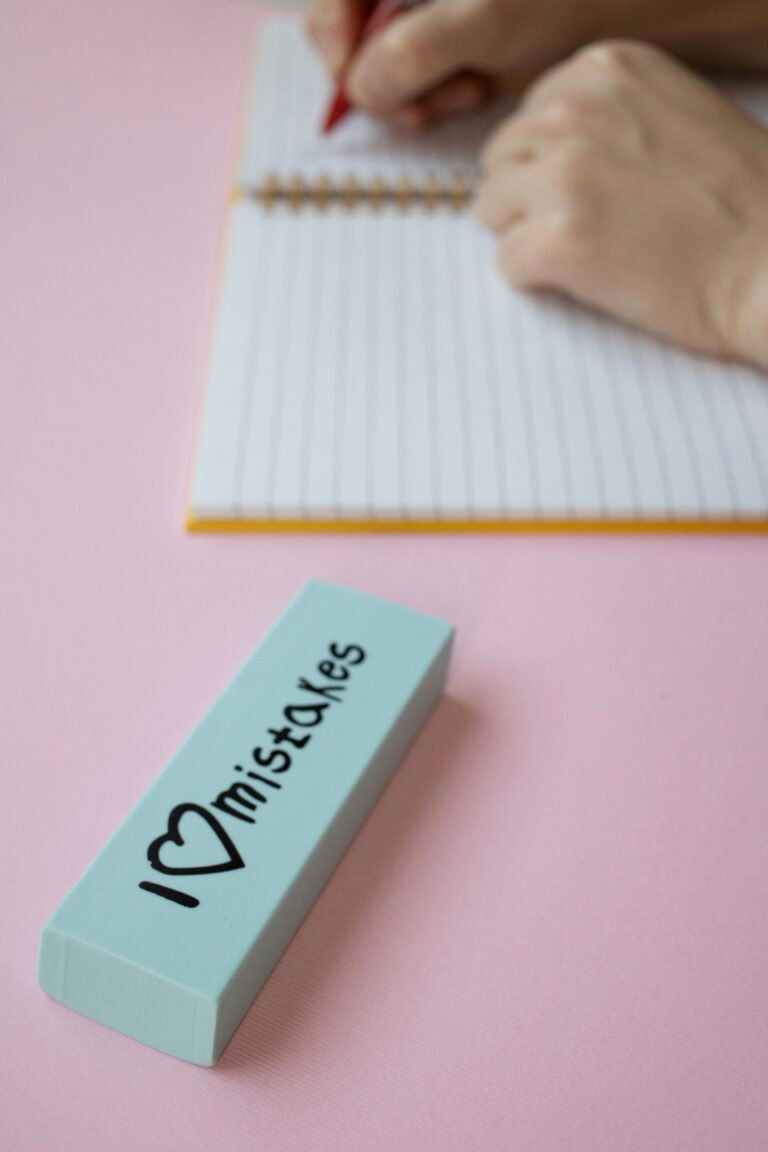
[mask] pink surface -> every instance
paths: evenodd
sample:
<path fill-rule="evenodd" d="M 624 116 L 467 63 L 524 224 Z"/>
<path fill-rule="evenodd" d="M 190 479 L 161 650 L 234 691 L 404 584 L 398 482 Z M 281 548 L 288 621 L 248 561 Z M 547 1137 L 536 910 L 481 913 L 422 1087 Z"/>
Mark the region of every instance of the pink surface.
<path fill-rule="evenodd" d="M 181 526 L 189 456 L 196 423 L 221 217 L 253 9 L 205 0 L 80 0 L 66 5 L 6 0 L 0 20 L 0 184 L 2 365 L 2 691 L 0 1148 L 5 1152 L 117 1150 L 514 1150 L 518 1152 L 757 1152 L 768 1144 L 768 775 L 766 770 L 768 538 L 187 538 Z M 40 926 L 304 579 L 312 575 L 341 581 L 443 615 L 459 627 L 450 695 L 369 820 L 215 1070 L 187 1066 L 78 1017 L 38 991 L 35 970 Z"/>

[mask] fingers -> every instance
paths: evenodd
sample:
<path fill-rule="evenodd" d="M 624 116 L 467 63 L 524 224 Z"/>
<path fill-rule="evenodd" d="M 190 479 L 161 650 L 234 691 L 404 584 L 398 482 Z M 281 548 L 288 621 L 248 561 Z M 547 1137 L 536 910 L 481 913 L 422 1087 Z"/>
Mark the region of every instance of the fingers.
<path fill-rule="evenodd" d="M 641 46 L 606 44 L 582 52 L 535 83 L 517 114 L 499 129 L 483 153 L 483 177 L 475 205 L 478 216 L 497 235 L 499 260 L 506 279 L 522 289 L 552 289 L 630 323 L 699 350 L 718 353 L 738 344 L 728 320 L 729 268 L 750 210 L 746 202 L 757 142 L 752 136 L 741 155 L 734 123 L 705 89 L 690 85 L 672 61 Z M 675 85 L 685 89 L 683 101 L 674 99 Z M 764 204 L 763 191 L 750 202 Z"/>
<path fill-rule="evenodd" d="M 586 60 L 581 52 L 574 60 L 551 71 L 533 86 L 517 114 L 509 118 L 493 135 L 481 155 L 483 177 L 475 203 L 475 211 L 482 223 L 499 236 L 499 259 L 505 276 L 515 285 L 526 288 L 545 287 L 587 297 L 596 242 L 615 189 L 616 153 L 625 146 L 627 113 L 613 80 L 605 80 L 601 60 Z"/>
<path fill-rule="evenodd" d="M 513 221 L 505 227 L 499 238 L 498 259 L 503 274 L 510 284 L 523 290 L 533 290 L 545 288 L 561 289 L 559 271 L 562 259 L 551 244 L 548 248 L 541 224 L 522 219 Z"/>
<path fill-rule="evenodd" d="M 451 116 L 465 114 L 479 108 L 490 97 L 490 86 L 484 78 L 469 73 L 465 73 L 444 82 L 429 92 L 422 102 L 431 121 Z"/>
<path fill-rule="evenodd" d="M 333 76 L 338 76 L 347 64 L 357 43 L 365 15 L 365 8 L 363 0 L 312 0 L 308 13 L 306 23 L 307 33 L 319 52 L 326 66 Z"/>
<path fill-rule="evenodd" d="M 488 175 L 501 164 L 512 163 L 528 163 L 538 158 L 553 144 L 558 145 L 562 135 L 562 127 L 556 123 L 554 117 L 530 113 L 513 115 L 506 120 L 492 133 L 481 152 L 480 157 L 481 169 L 484 175 Z"/>
<path fill-rule="evenodd" d="M 557 176 L 557 165 L 506 166 L 482 192 L 475 203 L 480 220 L 497 233 L 499 262 L 504 275 L 511 284 L 522 289 L 550 289 L 570 295 L 589 303 L 597 303 L 602 291 L 610 293 L 610 286 L 602 275 L 606 203 L 599 194 L 594 195 L 591 177 L 574 166 L 574 175 L 564 178 Z M 571 192 L 564 188 L 570 182 Z"/>
<path fill-rule="evenodd" d="M 599 154 L 587 146 L 575 145 L 529 160 L 508 161 L 497 165 L 482 182 L 475 201 L 475 211 L 482 223 L 492 231 L 499 233 L 522 216 L 544 217 L 561 219 L 564 215 L 595 218 L 608 183 L 608 166 Z"/>
<path fill-rule="evenodd" d="M 645 53 L 655 51 L 643 45 L 618 41 L 609 41 L 592 45 L 577 52 L 562 63 L 544 72 L 530 87 L 523 97 L 522 106 L 527 109 L 532 109 L 566 93 L 578 93 L 598 99 L 616 91 L 626 80 L 636 76 Z"/>
<path fill-rule="evenodd" d="M 363 45 L 353 58 L 346 84 L 346 91 L 353 102 L 372 112 L 387 113 L 407 103 L 464 68 L 470 63 L 472 30 L 466 14 L 467 7 L 454 0 L 430 0 L 426 4 L 394 20 L 388 28 Z"/>
<path fill-rule="evenodd" d="M 488 98 L 490 93 L 487 81 L 483 78 L 467 73 L 445 81 L 419 100 L 413 101 L 397 109 L 388 118 L 396 127 L 405 131 L 419 131 L 431 124 L 446 118 L 469 113 L 481 106 Z"/>
<path fill-rule="evenodd" d="M 516 164 L 507 164 L 500 167 L 491 179 L 484 180 L 475 200 L 474 210 L 483 225 L 495 233 L 501 233 L 508 227 L 526 217 L 533 206 L 538 181 Z"/>
<path fill-rule="evenodd" d="M 481 170 L 488 175 L 500 164 L 530 162 L 565 148 L 600 143 L 609 151 L 617 132 L 625 129 L 621 109 L 592 107 L 577 98 L 561 98 L 544 107 L 528 112 L 521 112 L 509 118 L 491 134 L 480 155 Z"/>
<path fill-rule="evenodd" d="M 548 71 L 529 88 L 520 103 L 518 113 L 503 123 L 491 136 L 481 154 L 482 167 L 487 173 L 500 163 L 538 156 L 579 143 L 600 143 L 606 151 L 641 154 L 647 151 L 653 127 L 641 113 L 641 104 L 649 103 L 648 85 L 640 73 L 646 64 L 645 57 L 658 54 L 642 45 L 611 42 L 580 51 L 566 62 Z"/>

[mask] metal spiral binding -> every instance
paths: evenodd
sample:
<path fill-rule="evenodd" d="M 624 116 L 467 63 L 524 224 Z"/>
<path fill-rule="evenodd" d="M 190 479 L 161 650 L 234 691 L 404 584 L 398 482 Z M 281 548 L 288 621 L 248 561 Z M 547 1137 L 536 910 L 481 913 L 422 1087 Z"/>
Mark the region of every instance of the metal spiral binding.
<path fill-rule="evenodd" d="M 322 174 L 310 181 L 296 175 L 283 181 L 276 176 L 268 176 L 260 185 L 241 190 L 243 196 L 258 201 L 267 211 L 279 205 L 286 205 L 293 211 L 299 211 L 308 206 L 321 210 L 338 205 L 350 211 L 362 205 L 377 211 L 392 205 L 403 211 L 413 208 L 424 208 L 427 212 L 444 206 L 458 212 L 467 206 L 472 196 L 472 187 L 463 175 L 457 173 L 447 184 L 431 176 L 418 185 L 403 177 L 393 184 L 378 178 L 366 182 L 350 176 L 337 183 Z"/>

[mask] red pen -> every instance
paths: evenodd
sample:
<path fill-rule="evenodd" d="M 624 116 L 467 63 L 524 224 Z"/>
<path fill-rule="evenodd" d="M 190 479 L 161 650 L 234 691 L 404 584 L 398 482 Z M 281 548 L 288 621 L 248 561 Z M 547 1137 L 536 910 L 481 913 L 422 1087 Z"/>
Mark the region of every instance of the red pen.
<path fill-rule="evenodd" d="M 374 5 L 361 31 L 356 48 L 372 36 L 382 30 L 397 16 L 411 6 L 412 0 L 378 0 Z M 351 105 L 344 92 L 343 79 L 339 84 L 326 114 L 322 128 L 324 134 L 330 132 L 333 128 L 351 110 Z"/>

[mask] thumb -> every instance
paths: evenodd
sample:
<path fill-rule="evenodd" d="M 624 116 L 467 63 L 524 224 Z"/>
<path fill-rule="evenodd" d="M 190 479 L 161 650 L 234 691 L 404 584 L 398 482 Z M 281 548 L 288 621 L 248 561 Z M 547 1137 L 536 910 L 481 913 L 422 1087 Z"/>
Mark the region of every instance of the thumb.
<path fill-rule="evenodd" d="M 426 4 L 397 18 L 386 28 L 363 44 L 353 58 L 345 84 L 345 91 L 352 102 L 375 112 L 391 111 L 466 66 L 469 49 L 467 34 L 460 7 L 451 0 L 431 0 Z"/>

